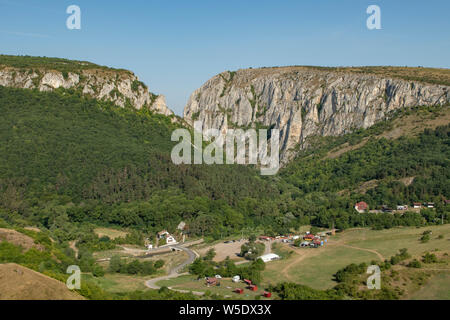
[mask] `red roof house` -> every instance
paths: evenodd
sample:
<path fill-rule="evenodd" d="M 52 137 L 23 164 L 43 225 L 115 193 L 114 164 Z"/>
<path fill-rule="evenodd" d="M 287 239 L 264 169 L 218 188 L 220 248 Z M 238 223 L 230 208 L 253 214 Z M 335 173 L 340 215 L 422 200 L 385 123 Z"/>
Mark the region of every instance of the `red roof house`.
<path fill-rule="evenodd" d="M 273 295 L 269 292 L 267 292 L 265 291 L 263 295 L 265 296 L 263 297 L 269 298 Z"/>
<path fill-rule="evenodd" d="M 315 236 L 311 234 L 307 234 L 309 235 L 304 236 L 304 240 L 310 241 L 314 240 Z"/>
<path fill-rule="evenodd" d="M 240 288 L 238 288 L 234 290 L 234 292 L 239 294 L 243 294 L 244 290 Z"/>
<path fill-rule="evenodd" d="M 209 285 L 217 285 L 218 281 L 218 279 L 214 277 L 210 277 L 206 279 L 206 284 Z"/>
<path fill-rule="evenodd" d="M 244 279 L 244 282 L 248 285 L 252 285 L 252 281 L 247 279 Z"/>
<path fill-rule="evenodd" d="M 368 204 L 366 202 L 362 201 L 355 204 L 355 209 L 360 213 L 362 213 L 368 210 Z"/>

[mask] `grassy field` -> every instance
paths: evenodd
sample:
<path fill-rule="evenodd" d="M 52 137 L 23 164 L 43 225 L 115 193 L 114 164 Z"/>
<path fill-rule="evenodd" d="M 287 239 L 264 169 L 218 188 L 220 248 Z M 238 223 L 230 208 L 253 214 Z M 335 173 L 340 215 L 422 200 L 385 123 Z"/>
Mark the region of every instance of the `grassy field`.
<path fill-rule="evenodd" d="M 450 249 L 450 225 L 444 225 L 442 226 L 435 226 L 419 228 L 398 228 L 378 231 L 366 229 L 359 229 L 349 230 L 339 235 L 339 238 L 347 244 L 362 248 L 375 250 L 386 258 L 388 258 L 396 253 L 402 248 L 407 248 L 412 255 L 419 255 L 427 251 L 431 251 L 435 249 Z M 422 244 L 419 240 L 422 234 L 425 230 L 431 230 L 433 233 L 429 242 Z M 436 239 L 440 235 L 444 235 L 443 239 Z"/>
<path fill-rule="evenodd" d="M 354 229 L 346 231 L 330 238 L 328 244 L 321 248 L 292 248 L 286 245 L 276 250 L 295 251 L 289 258 L 278 261 L 268 263 L 263 274 L 263 280 L 265 285 L 288 281 L 306 285 L 316 289 L 326 289 L 334 286 L 333 275 L 340 269 L 352 263 L 370 262 L 374 260 L 381 260 L 388 259 L 402 248 L 406 248 L 414 257 L 420 257 L 423 253 L 436 250 L 449 250 L 450 225 L 419 228 L 399 228 L 378 231 L 367 229 Z M 431 230 L 433 233 L 429 242 L 421 243 L 419 239 L 425 230 Z M 438 239 L 438 235 L 444 235 L 443 239 Z"/>
<path fill-rule="evenodd" d="M 147 276 L 145 277 L 133 275 L 111 274 L 107 274 L 103 277 L 95 277 L 90 274 L 82 274 L 82 281 L 92 282 L 108 292 L 114 293 L 135 291 L 136 290 L 144 290 L 148 289 L 145 285 L 145 281 L 155 277 L 160 276 L 160 274 L 156 274 L 151 276 Z"/>
<path fill-rule="evenodd" d="M 100 237 L 104 236 L 108 236 L 110 239 L 121 238 L 125 237 L 128 233 L 120 230 L 109 228 L 97 228 L 93 231 Z"/>
<path fill-rule="evenodd" d="M 222 296 L 234 299 L 249 299 L 253 300 L 258 297 L 266 299 L 262 297 L 264 290 L 264 286 L 258 287 L 258 291 L 254 292 L 247 289 L 245 283 L 234 283 L 228 278 L 221 279 L 221 285 L 209 287 L 205 285 L 205 280 L 203 279 L 197 280 L 197 276 L 187 275 L 167 280 L 159 281 L 156 285 L 170 287 L 174 289 L 193 291 L 200 292 L 205 292 L 209 291 L 212 294 L 218 294 Z M 240 288 L 244 289 L 244 294 L 238 294 L 233 292 L 236 288 Z"/>
<path fill-rule="evenodd" d="M 419 290 L 409 297 L 409 299 L 414 300 L 450 300 L 450 273 L 441 273 L 432 277 L 424 287 Z"/>

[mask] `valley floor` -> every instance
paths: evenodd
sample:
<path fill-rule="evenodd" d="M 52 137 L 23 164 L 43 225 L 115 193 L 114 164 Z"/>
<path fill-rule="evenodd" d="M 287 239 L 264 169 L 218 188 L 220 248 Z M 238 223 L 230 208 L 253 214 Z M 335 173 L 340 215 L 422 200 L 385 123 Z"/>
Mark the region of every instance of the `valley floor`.
<path fill-rule="evenodd" d="M 404 227 L 378 231 L 364 228 L 350 229 L 331 237 L 326 245 L 320 248 L 298 248 L 282 243 L 276 243 L 274 247 L 275 252 L 282 254 L 287 258 L 267 263 L 266 268 L 263 272 L 263 282 L 260 289 L 283 282 L 290 282 L 306 285 L 312 288 L 322 290 L 329 289 L 337 284 L 333 279 L 333 275 L 339 270 L 353 263 L 365 263 L 370 264 L 371 261 L 384 261 L 397 253 L 401 248 L 406 248 L 412 257 L 400 265 L 395 266 L 382 277 L 391 285 L 399 287 L 403 292 L 401 299 L 449 299 L 448 294 L 450 290 L 450 266 L 448 256 L 450 249 L 449 243 L 450 225 L 417 228 L 413 227 Z M 231 292 L 240 285 L 232 283 L 229 279 L 225 279 L 224 285 L 218 288 L 205 286 L 204 281 L 197 280 L 195 276 L 186 275 L 156 283 L 160 286 L 167 286 L 174 289 L 201 292 L 210 292 L 237 299 L 241 298 L 251 299 L 257 296 L 245 289 L 245 296 Z M 434 253 L 441 258 L 441 263 L 431 264 L 422 264 L 422 268 L 418 269 L 407 268 L 405 263 L 415 258 L 419 260 L 427 252 Z M 423 232 L 428 230 L 432 231 L 431 241 L 423 243 L 419 240 Z"/>

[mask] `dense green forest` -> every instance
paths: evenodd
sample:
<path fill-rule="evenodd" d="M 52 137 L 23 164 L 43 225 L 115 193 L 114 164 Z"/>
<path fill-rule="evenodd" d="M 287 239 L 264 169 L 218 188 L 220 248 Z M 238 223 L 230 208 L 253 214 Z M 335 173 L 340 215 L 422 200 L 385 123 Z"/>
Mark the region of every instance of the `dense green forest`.
<path fill-rule="evenodd" d="M 0 122 L 0 134 L 3 142 L 0 146 L 0 205 L 4 210 L 3 217 L 10 220 L 17 216 L 47 228 L 54 226 L 56 222 L 95 222 L 156 231 L 162 228 L 174 228 L 183 219 L 190 222 L 191 231 L 196 234 L 210 234 L 219 224 L 229 231 L 239 229 L 244 223 L 244 215 L 236 208 L 247 198 L 262 203 L 269 203 L 271 194 L 278 196 L 278 190 L 257 174 L 255 169 L 242 166 L 175 166 L 170 159 L 170 152 L 173 145 L 170 138 L 172 130 L 177 127 L 167 117 L 144 110 L 140 111 L 119 108 L 108 102 L 102 102 L 78 96 L 75 92 L 60 90 L 50 93 L 0 87 L 0 107 L 2 114 Z"/>
<path fill-rule="evenodd" d="M 449 221 L 449 207 L 442 204 L 443 198 L 449 197 L 450 183 L 450 125 L 425 131 L 417 137 L 389 140 L 372 136 L 390 127 L 390 121 L 383 122 L 367 130 L 358 130 L 346 136 L 334 138 L 318 138 L 311 148 L 300 153 L 297 159 L 273 177 L 262 177 L 255 168 L 236 165 L 174 165 L 169 158 L 173 144 L 170 140 L 171 131 L 180 125 L 171 123 L 169 118 L 148 111 L 117 107 L 111 103 L 89 99 L 69 90 L 58 90 L 50 93 L 0 87 L 0 138 L 0 217 L 11 224 L 24 225 L 31 223 L 53 232 L 61 242 L 76 239 L 78 227 L 84 223 L 126 227 L 153 234 L 163 228 L 173 231 L 181 220 L 187 221 L 191 235 L 217 238 L 258 228 L 268 234 L 283 233 L 306 224 L 343 229 L 356 226 L 371 226 L 375 228 L 387 228 L 400 225 L 414 225 L 435 224 Z M 353 208 L 355 202 L 365 200 L 373 209 L 384 205 L 409 204 L 413 201 L 434 201 L 437 209 L 401 215 L 381 214 L 359 214 Z M 356 144 L 364 138 L 370 139 L 364 146 L 334 159 L 323 157 L 328 151 L 346 142 Z M 377 186 L 363 194 L 353 191 L 342 193 L 345 189 L 352 190 L 362 183 L 375 178 L 378 182 Z M 412 176 L 416 178 L 411 185 L 405 186 L 398 179 Z M 439 116 L 442 106 L 424 109 L 432 115 Z"/>

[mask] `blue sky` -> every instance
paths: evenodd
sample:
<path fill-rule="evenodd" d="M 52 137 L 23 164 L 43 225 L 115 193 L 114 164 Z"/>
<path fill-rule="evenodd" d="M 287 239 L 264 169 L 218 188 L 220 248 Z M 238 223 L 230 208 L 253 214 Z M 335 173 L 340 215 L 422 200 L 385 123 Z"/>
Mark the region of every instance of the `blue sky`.
<path fill-rule="evenodd" d="M 351 66 L 362 65 L 384 65 L 450 67 L 450 1 L 446 0 L 394 0 L 377 1 L 355 0 L 229 0 L 225 1 L 209 0 L 131 0 L 127 1 L 109 0 L 0 0 L 0 53 L 8 54 L 45 56 L 84 60 L 113 67 L 130 69 L 156 93 L 165 95 L 170 108 L 180 115 L 190 94 L 212 76 L 223 71 L 252 67 L 292 65 Z M 373 4 L 380 5 L 382 16 L 382 30 L 368 30 L 366 26 L 366 8 Z M 66 25 L 66 8 L 73 3 L 81 8 L 81 30 L 67 30 Z"/>

